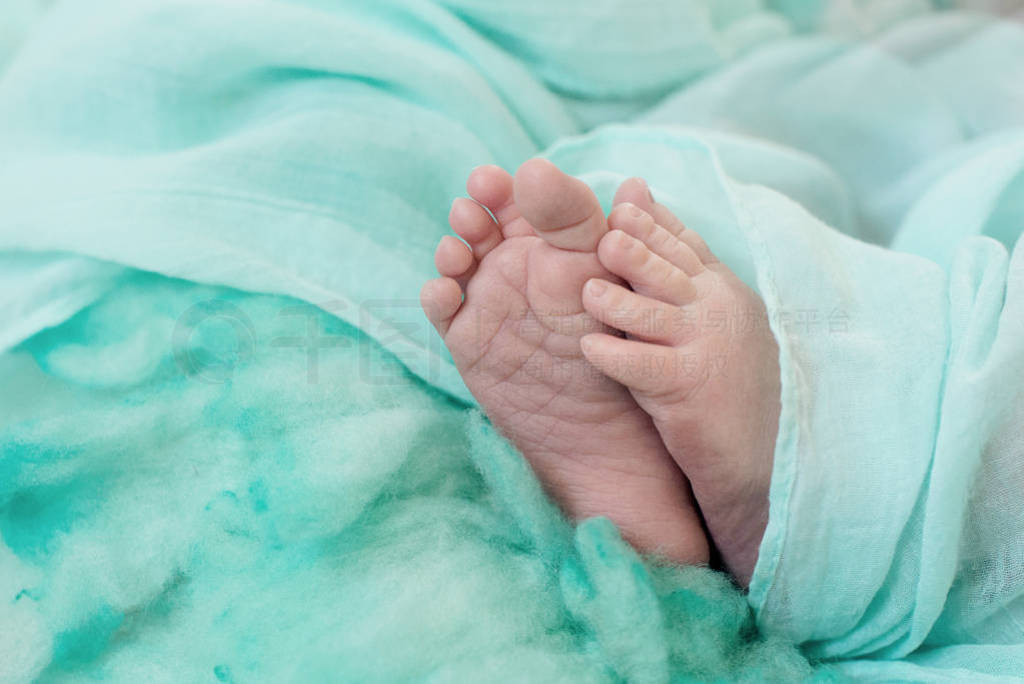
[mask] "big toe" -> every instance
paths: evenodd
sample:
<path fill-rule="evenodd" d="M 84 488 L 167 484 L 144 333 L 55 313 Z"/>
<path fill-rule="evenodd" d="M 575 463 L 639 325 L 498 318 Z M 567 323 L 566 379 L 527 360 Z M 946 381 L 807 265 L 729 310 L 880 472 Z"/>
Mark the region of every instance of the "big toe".
<path fill-rule="evenodd" d="M 522 215 L 533 227 L 538 235 L 555 247 L 572 251 L 591 252 L 595 250 L 601 238 L 608 230 L 602 207 L 592 190 L 582 181 L 566 174 L 549 161 L 542 159 L 533 159 L 523 164 L 515 174 L 514 183 L 515 202 Z"/>

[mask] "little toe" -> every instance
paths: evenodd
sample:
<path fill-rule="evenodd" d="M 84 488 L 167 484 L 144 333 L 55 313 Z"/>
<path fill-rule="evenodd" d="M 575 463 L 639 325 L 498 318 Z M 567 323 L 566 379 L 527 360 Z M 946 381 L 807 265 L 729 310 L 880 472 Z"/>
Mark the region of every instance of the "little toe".
<path fill-rule="evenodd" d="M 469 247 L 463 242 L 452 236 L 448 235 L 442 238 L 435 252 L 434 262 L 438 272 L 441 276 L 457 279 L 467 274 L 474 265 L 473 255 Z"/>
<path fill-rule="evenodd" d="M 563 249 L 584 252 L 593 251 L 602 237 L 608 230 L 602 207 L 591 189 L 582 181 L 566 174 L 549 161 L 542 159 L 533 159 L 523 164 L 517 172 L 514 181 L 515 202 L 523 216 L 540 236 L 553 246 Z"/>
<path fill-rule="evenodd" d="M 619 285 L 597 278 L 589 280 L 583 290 L 582 298 L 585 311 L 595 319 L 610 327 L 626 333 L 633 338 L 664 344 L 676 344 L 675 332 L 681 328 L 680 321 L 682 310 L 678 307 L 639 294 Z"/>
<path fill-rule="evenodd" d="M 462 289 L 454 279 L 445 277 L 427 281 L 421 289 L 420 296 L 421 305 L 428 319 L 442 337 L 446 336 L 452 320 L 462 305 Z"/>
<path fill-rule="evenodd" d="M 481 259 L 502 241 L 502 234 L 495 220 L 481 204 L 466 198 L 458 198 L 453 201 L 449 216 L 449 222 L 453 230 L 469 244 L 475 257 Z"/>
<path fill-rule="evenodd" d="M 651 251 L 684 271 L 687 275 L 696 276 L 705 270 L 705 266 L 693 250 L 684 242 L 654 221 L 653 217 L 633 203 L 619 203 L 613 210 L 608 219 L 609 228 L 623 231 L 644 243 Z"/>
<path fill-rule="evenodd" d="M 698 293 L 690 277 L 681 269 L 654 253 L 641 241 L 622 231 L 610 231 L 598 246 L 598 257 L 602 265 L 611 272 L 627 281 L 636 292 L 675 305 L 684 305 L 693 301 Z"/>
<path fill-rule="evenodd" d="M 699 234 L 685 226 L 683 222 L 669 209 L 656 201 L 648 184 L 642 179 L 633 177 L 623 182 L 616 193 L 613 204 L 631 203 L 652 216 L 655 222 L 690 247 L 704 265 L 712 264 L 718 261 Z"/>

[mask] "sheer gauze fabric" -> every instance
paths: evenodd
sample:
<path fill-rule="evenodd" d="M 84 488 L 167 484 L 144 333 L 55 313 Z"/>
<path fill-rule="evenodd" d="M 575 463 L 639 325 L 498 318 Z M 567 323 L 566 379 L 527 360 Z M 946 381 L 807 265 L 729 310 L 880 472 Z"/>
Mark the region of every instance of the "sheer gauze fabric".
<path fill-rule="evenodd" d="M 855 677 L 947 681 L 1012 679 L 1024 672 L 1024 261 L 1018 239 L 1024 227 L 1024 33 L 1016 3 L 835 2 L 523 1 L 260 2 L 149 0 L 140 3 L 66 2 L 47 13 L 27 4 L 23 17 L 42 17 L 29 33 L 3 37 L 14 56 L 0 75 L 0 345 L 7 353 L 9 387 L 43 387 L 15 358 L 39 344 L 46 371 L 75 383 L 119 386 L 116 372 L 149 373 L 148 367 L 107 365 L 42 333 L 88 312 L 146 274 L 309 301 L 387 349 L 414 375 L 458 401 L 470 401 L 453 366 L 414 304 L 419 285 L 432 275 L 431 251 L 446 230 L 446 211 L 472 166 L 493 162 L 510 169 L 539 154 L 588 181 L 607 205 L 618 182 L 636 174 L 766 300 L 781 356 L 783 407 L 772 482 L 770 519 L 748 598 L 763 634 L 798 643 L 806 654 Z M 185 561 L 120 569 L 139 593 L 46 614 L 44 596 L 54 577 L 70 577 L 57 543 L 28 552 L 10 511 L 55 467 L 47 459 L 74 458 L 75 418 L 39 423 L 9 391 L 0 506 L 5 506 L 6 588 L 20 600 L 5 633 L 40 634 L 22 671 L 34 675 L 69 652 L 51 648 L 70 625 L 103 624 L 109 611 L 124 616 L 187 573 Z M 66 448 L 28 453 L 12 436 L 29 424 Z M 150 342 L 118 328 L 112 313 L 106 333 L 125 336 L 112 358 Z M 90 534 L 73 524 L 54 540 Z M 94 662 L 72 649 L 69 662 Z"/>

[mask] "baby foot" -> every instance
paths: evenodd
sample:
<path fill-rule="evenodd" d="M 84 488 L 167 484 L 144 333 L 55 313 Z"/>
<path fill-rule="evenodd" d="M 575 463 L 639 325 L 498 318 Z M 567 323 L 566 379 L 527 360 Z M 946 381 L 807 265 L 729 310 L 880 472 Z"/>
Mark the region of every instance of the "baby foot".
<path fill-rule="evenodd" d="M 523 165 L 514 177 L 495 166 L 477 168 L 466 185 L 472 200 L 461 198 L 452 203 L 450 226 L 465 242 L 447 235 L 438 246 L 434 260 L 441 277 L 426 283 L 420 295 L 424 310 L 443 338 L 465 382 L 494 424 L 520 449 L 550 493 L 573 518 L 607 515 L 639 550 L 685 563 L 705 563 L 708 558 L 707 540 L 687 482 L 663 444 L 651 420 L 623 386 L 598 373 L 583 357 L 578 340 L 586 333 L 607 329 L 582 311 L 581 290 L 587 279 L 616 280 L 599 262 L 595 250 L 608 228 L 599 202 L 585 183 L 564 174 L 548 161 L 533 160 Z"/>
<path fill-rule="evenodd" d="M 629 335 L 629 339 L 602 332 L 590 333 L 580 341 L 585 356 L 608 376 L 628 386 L 640 406 L 650 414 L 667 447 L 689 479 L 711 536 L 729 570 L 745 587 L 749 582 L 767 521 L 768 495 L 780 407 L 778 351 L 761 298 L 713 256 L 702 239 L 652 198 L 641 180 L 624 183 L 616 198 L 619 202 L 607 221 L 612 230 L 603 237 L 598 248 L 599 263 L 630 286 L 600 277 L 588 280 L 583 292 L 584 309 L 596 319 Z"/>

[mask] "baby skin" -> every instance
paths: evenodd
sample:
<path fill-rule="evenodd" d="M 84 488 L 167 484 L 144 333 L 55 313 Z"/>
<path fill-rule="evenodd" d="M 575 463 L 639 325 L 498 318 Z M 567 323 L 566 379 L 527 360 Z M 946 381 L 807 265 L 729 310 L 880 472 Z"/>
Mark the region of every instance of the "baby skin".
<path fill-rule="evenodd" d="M 606 515 L 639 551 L 684 564 L 703 564 L 710 558 L 705 525 L 725 564 L 741 584 L 748 583 L 767 518 L 768 490 L 779 411 L 778 353 L 760 299 L 713 256 L 703 241 L 652 198 L 644 182 L 634 178 L 621 185 L 607 219 L 591 189 L 544 160 L 531 160 L 513 176 L 494 166 L 476 168 L 466 184 L 471 198 L 454 201 L 449 222 L 462 241 L 447 235 L 436 249 L 435 261 L 440 277 L 425 284 L 421 294 L 424 310 L 443 338 L 467 386 L 493 422 L 525 456 L 550 494 L 573 519 Z"/>

